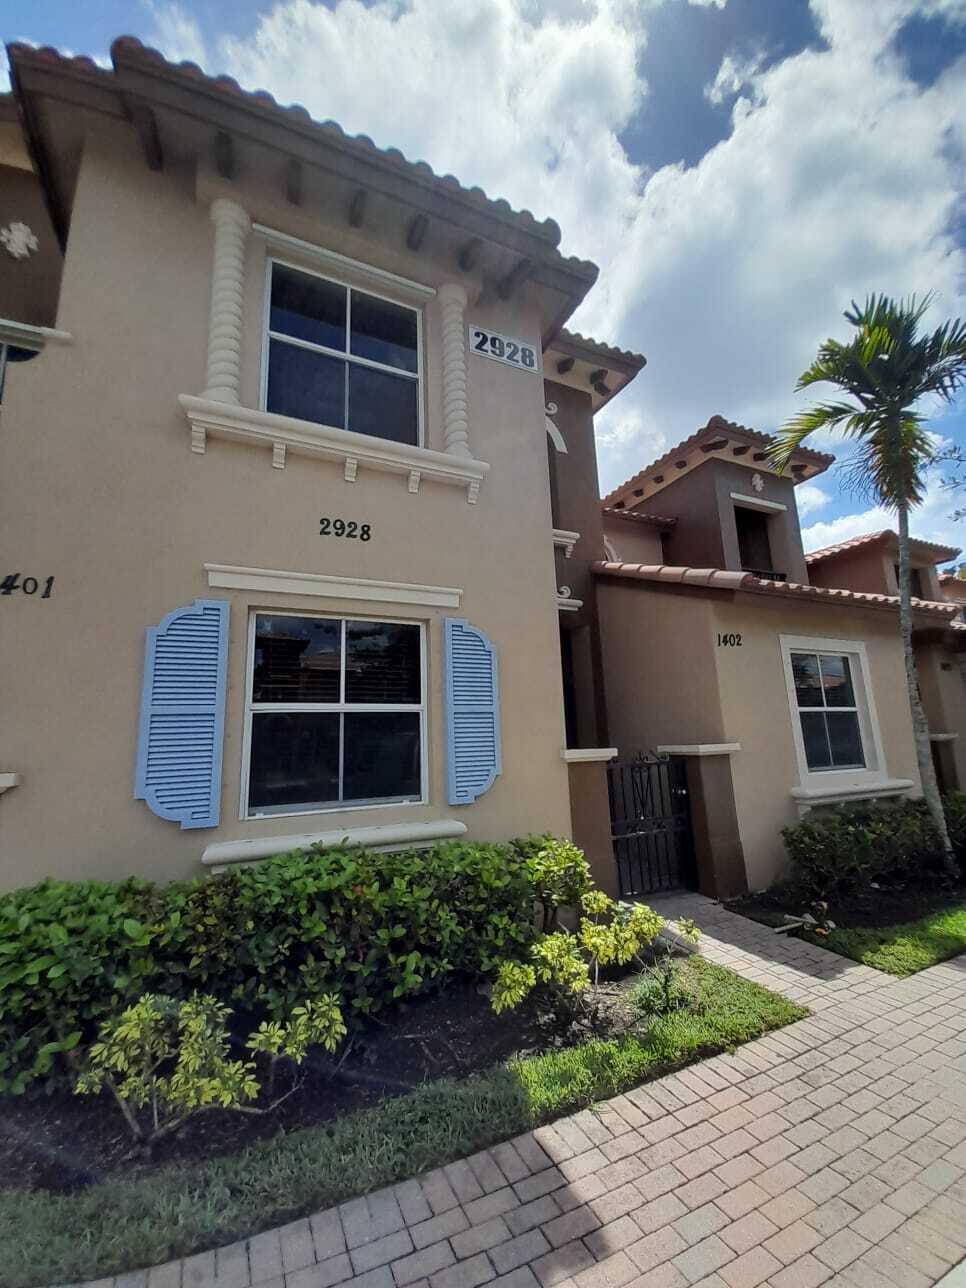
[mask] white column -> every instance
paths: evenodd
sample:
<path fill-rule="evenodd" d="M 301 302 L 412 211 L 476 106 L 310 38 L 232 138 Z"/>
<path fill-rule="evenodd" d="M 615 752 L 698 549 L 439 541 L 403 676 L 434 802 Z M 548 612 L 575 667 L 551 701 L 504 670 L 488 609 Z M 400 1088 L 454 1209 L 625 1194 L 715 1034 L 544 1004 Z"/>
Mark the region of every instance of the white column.
<path fill-rule="evenodd" d="M 471 457 L 467 406 L 465 313 L 468 298 L 464 289 L 459 283 L 447 282 L 438 290 L 438 297 L 442 318 L 442 332 L 444 441 L 445 451 L 458 456 Z"/>
<path fill-rule="evenodd" d="M 239 400 L 242 332 L 245 247 L 251 224 L 250 216 L 238 203 L 226 198 L 217 198 L 212 204 L 210 213 L 215 229 L 205 397 L 220 402 L 237 404 Z"/>

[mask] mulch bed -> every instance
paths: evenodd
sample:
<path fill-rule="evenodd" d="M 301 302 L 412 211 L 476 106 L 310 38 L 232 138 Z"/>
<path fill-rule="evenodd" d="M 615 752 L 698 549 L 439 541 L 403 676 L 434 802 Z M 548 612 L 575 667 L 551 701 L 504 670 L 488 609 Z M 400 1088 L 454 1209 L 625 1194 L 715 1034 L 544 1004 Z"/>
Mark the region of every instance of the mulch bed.
<path fill-rule="evenodd" d="M 116 1103 L 107 1091 L 96 1098 L 65 1092 L 0 1100 L 0 1189 L 42 1188 L 66 1193 L 121 1172 L 142 1174 L 173 1162 L 188 1163 L 238 1151 L 249 1143 L 353 1113 L 387 1097 L 405 1094 L 424 1081 L 448 1077 L 462 1078 L 516 1056 L 533 1055 L 591 1037 L 614 1037 L 626 1031 L 635 1020 L 627 995 L 637 976 L 600 984 L 598 1013 L 592 1029 L 561 1028 L 530 1004 L 497 1017 L 473 981 L 458 981 L 439 992 L 398 1006 L 391 1015 L 369 1024 L 331 1058 L 319 1049 L 312 1051 L 299 1072 L 304 1084 L 270 1115 L 255 1117 L 218 1110 L 205 1112 L 159 1144 L 151 1161 L 131 1155 L 131 1139 Z M 289 1088 L 280 1072 L 275 1095 Z"/>
<path fill-rule="evenodd" d="M 930 889 L 915 887 L 881 889 L 869 888 L 845 897 L 828 899 L 829 917 L 841 928 L 879 928 L 910 922 L 945 908 L 966 896 L 966 886 L 938 887 Z M 809 911 L 808 902 L 779 887 L 771 891 L 745 896 L 729 901 L 725 905 L 729 910 L 769 926 L 782 925 L 783 914 L 796 916 Z"/>

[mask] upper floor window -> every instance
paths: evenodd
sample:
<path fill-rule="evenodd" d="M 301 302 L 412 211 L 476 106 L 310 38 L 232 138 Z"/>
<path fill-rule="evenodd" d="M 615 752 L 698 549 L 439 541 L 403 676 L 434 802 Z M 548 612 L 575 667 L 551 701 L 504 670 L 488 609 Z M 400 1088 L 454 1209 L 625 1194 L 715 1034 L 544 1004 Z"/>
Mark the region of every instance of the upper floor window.
<path fill-rule="evenodd" d="M 36 357 L 38 351 L 0 342 L 0 401 L 2 403 L 8 368 L 10 364 L 26 361 Z"/>
<path fill-rule="evenodd" d="M 920 568 L 909 567 L 909 579 L 910 595 L 915 598 L 926 599 L 923 591 L 922 576 Z M 899 582 L 899 567 L 897 563 L 894 567 L 897 585 Z"/>
<path fill-rule="evenodd" d="M 852 659 L 846 654 L 791 652 L 791 664 L 806 762 L 809 771 L 864 768 L 866 764 L 863 747 L 859 710 L 852 674 Z"/>
<path fill-rule="evenodd" d="M 736 505 L 734 510 L 740 560 L 743 571 L 771 575 L 773 571 L 772 555 L 769 534 L 769 517 L 765 513 Z"/>
<path fill-rule="evenodd" d="M 264 405 L 268 411 L 405 444 L 420 444 L 421 388 L 420 312 L 348 285 L 271 260 L 268 297 Z"/>

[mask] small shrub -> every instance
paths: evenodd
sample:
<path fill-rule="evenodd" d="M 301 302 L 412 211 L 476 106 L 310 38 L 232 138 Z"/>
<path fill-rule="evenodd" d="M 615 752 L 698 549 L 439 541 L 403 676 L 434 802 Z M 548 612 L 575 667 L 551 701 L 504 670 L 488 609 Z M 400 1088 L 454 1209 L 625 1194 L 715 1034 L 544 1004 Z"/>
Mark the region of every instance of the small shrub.
<path fill-rule="evenodd" d="M 646 905 L 616 903 L 600 890 L 589 890 L 581 899 L 582 916 L 575 935 L 563 930 L 538 936 L 530 948 L 528 962 L 513 961 L 500 963 L 491 996 L 492 1008 L 498 1013 L 518 1005 L 538 986 L 543 988 L 549 1009 L 573 1016 L 588 992 L 596 992 L 601 967 L 624 965 L 633 960 L 656 938 L 665 922 Z"/>
<path fill-rule="evenodd" d="M 542 906 L 542 930 L 548 934 L 558 926 L 560 909 L 566 907 L 578 907 L 592 885 L 589 867 L 582 851 L 571 842 L 548 836 L 526 838 L 513 843 L 515 847 L 525 860 L 528 876 L 535 898 Z"/>
<path fill-rule="evenodd" d="M 925 883 L 943 878 L 945 857 L 923 801 L 904 800 L 896 802 L 877 802 L 837 806 L 814 812 L 798 824 L 781 832 L 795 869 L 793 880 L 805 902 L 833 901 L 875 883 L 884 886 L 901 886 L 913 881 Z"/>
<path fill-rule="evenodd" d="M 211 1108 L 257 1113 L 270 1113 L 291 1091 L 267 1108 L 251 1107 L 261 1090 L 254 1061 L 229 1059 L 228 1008 L 209 996 L 197 996 L 181 1001 L 163 995 L 146 994 L 117 1017 L 102 1024 L 98 1041 L 92 1046 L 74 1089 L 79 1094 L 97 1094 L 104 1088 L 111 1090 L 134 1140 L 149 1150 L 157 1141 L 175 1131 L 196 1114 Z M 301 1065 L 310 1045 L 319 1044 L 333 1052 L 346 1032 L 337 998 L 330 995 L 298 1007 L 284 1024 L 263 1022 L 245 1045 L 253 1052 L 269 1056 L 273 1084 L 276 1062 L 285 1057 Z"/>

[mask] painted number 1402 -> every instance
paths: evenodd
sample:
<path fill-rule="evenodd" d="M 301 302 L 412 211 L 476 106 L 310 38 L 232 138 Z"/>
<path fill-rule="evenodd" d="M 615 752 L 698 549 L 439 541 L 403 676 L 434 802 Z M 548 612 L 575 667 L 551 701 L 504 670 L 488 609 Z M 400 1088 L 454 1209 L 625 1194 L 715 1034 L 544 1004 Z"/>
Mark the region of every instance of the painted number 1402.
<path fill-rule="evenodd" d="M 719 647 L 742 647 L 742 635 L 739 633 L 718 633 L 717 638 L 717 643 Z"/>

